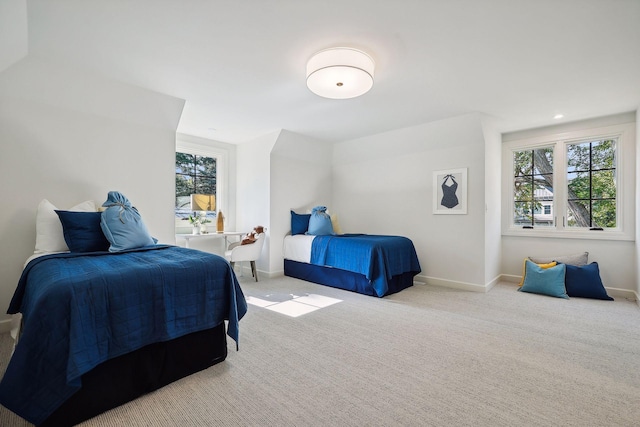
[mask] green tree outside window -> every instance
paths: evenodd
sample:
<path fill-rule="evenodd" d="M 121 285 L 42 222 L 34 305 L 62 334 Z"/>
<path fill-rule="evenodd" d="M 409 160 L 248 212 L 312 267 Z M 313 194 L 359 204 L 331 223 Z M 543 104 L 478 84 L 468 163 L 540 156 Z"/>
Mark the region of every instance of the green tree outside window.
<path fill-rule="evenodd" d="M 217 183 L 216 176 L 217 171 L 215 158 L 177 152 L 175 164 L 175 185 L 176 189 L 175 206 L 176 216 L 186 220 L 191 213 L 190 206 L 190 198 L 191 194 L 211 194 L 216 195 L 216 187 Z M 215 212 L 209 212 L 206 216 L 215 218 Z"/>

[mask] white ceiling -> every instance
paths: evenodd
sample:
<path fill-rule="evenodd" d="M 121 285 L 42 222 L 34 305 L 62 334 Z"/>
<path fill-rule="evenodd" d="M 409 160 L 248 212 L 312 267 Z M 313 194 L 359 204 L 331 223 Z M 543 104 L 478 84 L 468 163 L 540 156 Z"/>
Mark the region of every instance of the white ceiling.
<path fill-rule="evenodd" d="M 640 106 L 640 0 L 231 0 L 227 1 L 183 0 L 27 0 L 29 54 L 103 73 L 107 77 L 187 100 L 178 131 L 225 142 L 238 143 L 281 128 L 330 141 L 345 140 L 471 112 L 480 112 L 496 117 L 503 132 L 552 124 L 555 113 L 563 113 L 568 121 L 635 110 Z M 375 85 L 367 95 L 349 100 L 331 100 L 318 97 L 305 88 L 305 62 L 318 50 L 334 46 L 351 46 L 366 51 L 376 60 Z"/>

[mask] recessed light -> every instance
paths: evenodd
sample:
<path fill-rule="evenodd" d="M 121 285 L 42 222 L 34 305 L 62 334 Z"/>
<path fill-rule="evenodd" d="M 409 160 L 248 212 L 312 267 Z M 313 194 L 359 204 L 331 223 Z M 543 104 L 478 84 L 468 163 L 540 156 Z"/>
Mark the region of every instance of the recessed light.
<path fill-rule="evenodd" d="M 553 118 L 557 120 L 560 119 L 561 119 L 565 116 L 562 114 L 556 114 Z"/>

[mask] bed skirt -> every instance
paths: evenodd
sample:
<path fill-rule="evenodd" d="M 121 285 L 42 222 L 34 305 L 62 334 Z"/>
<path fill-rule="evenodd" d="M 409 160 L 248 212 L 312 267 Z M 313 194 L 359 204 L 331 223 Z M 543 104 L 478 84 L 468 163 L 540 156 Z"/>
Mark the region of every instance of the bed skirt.
<path fill-rule="evenodd" d="M 227 355 L 227 347 L 224 321 L 216 327 L 186 335 L 166 342 L 153 343 L 138 350 L 104 362 L 82 376 L 82 388 L 64 403 L 39 426 L 71 426 L 135 399 L 140 396 L 160 388 L 170 383 L 223 361 Z"/>
<path fill-rule="evenodd" d="M 370 282 L 364 275 L 340 269 L 299 262 L 286 259 L 284 261 L 284 275 L 323 285 L 351 291 L 371 296 L 377 296 Z M 398 292 L 413 285 L 413 279 L 416 273 L 407 272 L 388 279 L 388 290 L 384 296 Z"/>

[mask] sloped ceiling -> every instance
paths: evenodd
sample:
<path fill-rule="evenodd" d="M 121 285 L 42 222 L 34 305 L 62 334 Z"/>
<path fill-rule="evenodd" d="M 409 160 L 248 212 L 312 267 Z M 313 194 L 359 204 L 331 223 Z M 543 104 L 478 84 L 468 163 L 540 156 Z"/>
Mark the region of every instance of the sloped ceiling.
<path fill-rule="evenodd" d="M 634 0 L 440 0 L 376 0 L 266 1 L 138 0 L 134 1 L 30 0 L 28 4 L 29 53 L 46 59 L 93 70 L 114 79 L 186 100 L 178 132 L 236 144 L 281 128 L 329 141 L 345 140 L 471 112 L 481 112 L 495 117 L 502 132 L 553 124 L 555 113 L 563 113 L 567 121 L 636 110 L 640 103 L 640 1 Z M 349 100 L 329 100 L 315 96 L 305 87 L 305 65 L 314 52 L 333 46 L 351 46 L 368 52 L 376 61 L 376 79 L 373 89 L 362 97 Z"/>

